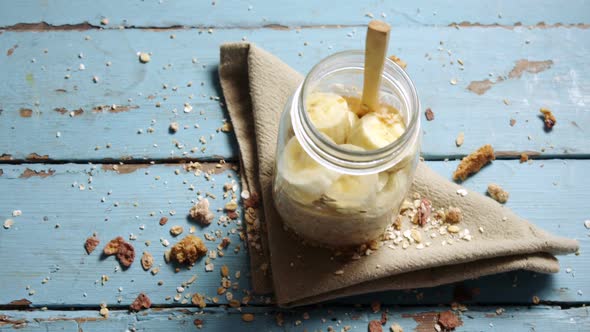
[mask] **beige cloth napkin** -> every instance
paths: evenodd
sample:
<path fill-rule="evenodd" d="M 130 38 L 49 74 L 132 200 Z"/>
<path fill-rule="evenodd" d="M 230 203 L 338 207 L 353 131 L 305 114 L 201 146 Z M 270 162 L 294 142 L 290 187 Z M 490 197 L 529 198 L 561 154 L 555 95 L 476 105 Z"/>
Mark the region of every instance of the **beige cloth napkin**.
<path fill-rule="evenodd" d="M 297 306 L 347 296 L 369 292 L 434 286 L 517 269 L 524 269 L 544 273 L 556 273 L 560 267 L 553 254 L 573 253 L 579 249 L 577 241 L 548 234 L 491 199 L 472 191 L 465 198 L 456 193 L 459 186 L 439 176 L 423 163 L 419 163 L 411 191 L 431 200 L 434 207 L 460 206 L 464 216 L 460 226 L 469 229 L 473 237 L 471 241 L 457 240 L 451 245 L 442 245 L 441 239 L 433 239 L 430 247 L 418 250 L 415 245 L 403 250 L 400 245 L 394 249 L 384 246 L 370 255 L 353 260 L 348 256 L 334 256 L 330 250 L 306 246 L 283 230 L 282 223 L 272 201 L 272 178 L 279 119 L 287 100 L 302 80 L 302 76 L 272 55 L 252 44 L 244 43 L 222 44 L 219 72 L 224 95 L 239 144 L 244 188 L 261 194 L 264 213 L 257 213 L 260 223 L 248 222 L 253 287 L 255 291 L 264 292 L 273 289 L 279 306 Z M 270 257 L 270 270 L 266 258 Z M 477 231 L 481 227 L 484 233 Z"/>

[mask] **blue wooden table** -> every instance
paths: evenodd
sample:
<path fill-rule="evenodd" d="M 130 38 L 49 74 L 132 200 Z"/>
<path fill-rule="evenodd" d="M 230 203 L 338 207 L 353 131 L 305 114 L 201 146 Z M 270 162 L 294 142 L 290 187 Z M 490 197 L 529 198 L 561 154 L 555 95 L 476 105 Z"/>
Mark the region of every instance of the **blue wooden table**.
<path fill-rule="evenodd" d="M 590 231 L 583 223 L 590 218 L 590 3 L 586 1 L 445 1 L 435 5 L 428 1 L 292 1 L 284 4 L 268 1 L 202 1 L 180 0 L 112 1 L 2 0 L 0 4 L 0 220 L 5 227 L 0 228 L 0 330 L 45 331 L 164 331 L 201 329 L 215 331 L 328 331 L 367 330 L 368 321 L 382 317 L 370 307 L 377 301 L 388 315 L 387 329 L 396 322 L 406 331 L 434 331 L 438 313 L 457 308 L 462 322 L 457 331 L 590 331 L 590 270 Z M 500 159 L 464 183 L 467 188 L 484 193 L 489 182 L 499 183 L 511 193 L 507 206 L 546 230 L 580 240 L 580 254 L 560 257 L 561 271 L 553 276 L 519 271 L 433 288 L 370 294 L 292 310 L 280 310 L 272 305 L 272 296 L 250 293 L 248 248 L 240 235 L 244 230 L 240 220 L 193 229 L 213 249 L 224 236 L 232 241 L 222 256 L 201 261 L 193 269 L 177 271 L 164 261 L 165 243 L 178 241 L 168 231 L 173 224 L 183 226 L 187 234 L 194 224 L 185 217 L 198 195 L 209 197 L 217 217 L 231 197 L 224 197 L 224 183 L 239 183 L 237 168 L 238 152 L 234 135 L 220 130 L 227 119 L 217 76 L 219 45 L 226 41 L 252 40 L 303 73 L 323 57 L 340 50 L 362 48 L 366 23 L 374 16 L 392 24 L 390 51 L 408 63 L 407 71 L 416 83 L 423 106 L 434 111 L 434 121 L 424 121 L 423 156 L 431 167 L 449 179 L 460 158 L 483 144 L 493 144 Z M 129 239 L 136 249 L 136 263 L 122 271 L 113 257 L 103 259 L 97 253 L 108 240 L 118 236 Z M 152 309 L 129 314 L 128 306 L 143 291 L 153 300 Z M 538 108 L 549 107 L 558 119 L 552 132 L 544 132 Z M 152 254 L 158 274 L 144 271 L 138 261 L 144 250 Z M 83 244 L 95 232 L 102 241 L 96 252 L 87 256 Z M 232 286 L 219 296 L 221 266 L 227 265 Z M 208 175 L 185 172 L 182 166 L 186 161 L 200 161 Z M 190 304 L 192 293 L 206 296 L 207 308 L 201 309 Z M 465 132 L 465 142 L 460 148 L 454 144 L 458 132 Z M 137 52 L 150 53 L 151 61 L 141 64 Z M 108 320 L 98 313 L 102 303 L 110 309 Z M 227 306 L 232 298 L 248 304 L 237 308 Z M 167 129 L 173 121 L 181 126 L 174 135 Z M 518 162 L 523 151 L 533 158 L 527 163 Z M 246 323 L 242 314 L 253 314 L 254 320 Z M 169 219 L 167 226 L 158 225 L 163 216 Z M 211 263 L 214 271 L 207 272 L 204 264 Z"/>

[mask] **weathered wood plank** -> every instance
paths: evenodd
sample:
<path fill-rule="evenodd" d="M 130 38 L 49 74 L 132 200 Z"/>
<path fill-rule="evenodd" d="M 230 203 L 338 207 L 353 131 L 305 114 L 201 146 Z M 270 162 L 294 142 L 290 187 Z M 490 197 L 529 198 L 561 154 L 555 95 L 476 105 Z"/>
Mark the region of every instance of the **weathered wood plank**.
<path fill-rule="evenodd" d="M 198 292 L 214 297 L 220 282 L 219 270 L 222 264 L 228 265 L 232 274 L 241 271 L 238 290 L 233 291 L 235 297 L 240 299 L 249 287 L 247 255 L 236 233 L 228 235 L 232 242 L 224 257 L 214 260 L 215 272 L 204 272 L 204 261 L 199 262 L 192 270 L 175 273 L 173 267 L 164 264 L 162 255 L 165 249 L 160 243 L 160 237 L 175 242 L 168 232 L 170 225 L 182 225 L 186 230 L 196 224 L 185 217 L 198 191 L 214 193 L 218 199 L 210 199 L 214 209 L 223 207 L 222 186 L 229 180 L 228 175 L 236 180 L 236 172 L 228 171 L 212 176 L 216 180 L 207 181 L 190 173 L 174 174 L 179 165 L 156 165 L 142 168 L 121 166 L 121 174 L 92 165 L 36 165 L 1 165 L 0 188 L 0 221 L 11 218 L 15 221 L 11 229 L 0 228 L 0 303 L 5 305 L 15 300 L 26 298 L 36 307 L 48 306 L 69 307 L 95 305 L 102 303 L 127 305 L 141 292 L 147 292 L 157 305 L 179 305 L 166 297 L 175 295 L 177 286 L 197 274 L 197 281 L 186 290 L 184 294 Z M 572 303 L 588 302 L 590 287 L 587 256 L 583 254 L 590 246 L 588 231 L 583 224 L 588 215 L 580 205 L 589 200 L 590 179 L 585 175 L 590 162 L 581 160 L 559 160 L 537 161 L 531 165 L 499 160 L 465 183 L 467 189 L 483 192 L 490 181 L 504 186 L 511 194 L 508 206 L 546 230 L 580 240 L 582 255 L 560 257 L 562 271 L 552 276 L 537 275 L 529 272 L 516 272 L 435 288 L 375 294 L 337 301 L 341 303 L 369 303 L 377 298 L 386 303 L 413 304 L 449 303 L 456 300 L 472 303 L 532 303 L 532 296 L 538 296 L 541 300 Z M 101 260 L 97 251 L 88 257 L 83 248 L 84 239 L 96 231 L 102 242 L 98 250 L 111 239 L 119 235 L 127 238 L 131 232 L 135 234 L 136 262 L 126 271 L 113 271 L 118 264 L 112 257 Z M 159 274 L 153 276 L 140 268 L 139 257 L 144 250 L 153 254 L 157 265 L 162 265 Z M 205 229 L 196 228 L 196 233 L 201 235 L 219 230 L 223 235 L 239 227 L 234 223 L 224 228 L 215 223 Z M 428 162 L 432 167 L 449 178 L 457 162 Z M 171 218 L 165 227 L 159 226 L 158 221 L 163 214 Z M 22 216 L 12 217 L 12 210 L 22 210 Z M 106 274 L 110 279 L 103 286 L 99 281 Z M 243 249 L 236 255 L 233 250 L 239 244 Z M 217 242 L 207 242 L 210 249 L 216 248 Z M 264 298 L 255 298 L 251 303 L 260 303 Z M 220 303 L 226 303 L 226 298 L 220 295 Z M 29 295 L 28 285 L 36 294 Z M 152 241 L 148 248 L 144 244 L 146 240 Z M 174 217 L 169 215 L 170 210 L 176 210 Z M 192 183 L 196 191 L 188 190 Z M 156 285 L 159 280 L 165 283 L 161 286 Z M 87 183 L 91 173 L 92 183 Z"/>
<path fill-rule="evenodd" d="M 380 320 L 382 312 L 387 312 L 387 322 L 384 326 L 384 331 L 388 331 L 391 325 L 398 324 L 406 331 L 435 331 L 435 325 L 439 314 L 450 309 L 443 307 L 425 307 L 405 308 L 381 306 L 381 312 L 375 313 L 368 307 L 353 308 L 329 307 L 319 308 L 303 308 L 296 310 L 278 310 L 271 307 L 243 308 L 242 313 L 254 313 L 254 321 L 246 323 L 242 321 L 240 312 L 234 309 L 208 308 L 203 311 L 183 308 L 150 310 L 135 314 L 120 310 L 110 310 L 109 320 L 101 318 L 96 311 L 0 311 L 0 316 L 5 315 L 4 320 L 10 322 L 3 324 L 0 320 L 0 331 L 12 331 L 15 326 L 21 331 L 98 331 L 123 331 L 131 328 L 140 331 L 165 331 L 196 330 L 195 322 L 202 324 L 202 329 L 208 331 L 326 331 L 330 326 L 336 331 L 367 331 L 368 323 L 372 320 Z M 503 307 L 504 312 L 496 311 L 499 307 L 469 307 L 468 311 L 458 314 L 462 324 L 454 331 L 538 331 L 588 331 L 590 327 L 590 314 L 587 307 L 564 309 L 557 307 L 535 306 L 533 307 Z M 277 324 L 276 317 L 280 312 L 282 316 L 282 325 Z"/>
<path fill-rule="evenodd" d="M 0 37 L 0 49 L 11 52 L 10 56 L 1 55 L 0 70 L 7 79 L 0 81 L 0 152 L 20 160 L 37 155 L 57 160 L 162 159 L 183 157 L 200 158 L 236 158 L 237 152 L 232 134 L 217 133 L 227 115 L 216 100 L 210 99 L 221 95 L 217 81 L 218 47 L 221 43 L 246 38 L 274 53 L 303 73 L 323 57 L 340 50 L 362 47 L 364 36 L 362 29 L 342 28 L 338 29 L 304 29 L 300 31 L 256 30 L 216 30 L 211 33 L 188 30 L 168 31 L 122 30 L 71 32 L 4 32 Z M 393 29 L 390 52 L 398 55 L 409 63 L 408 71 L 417 85 L 423 108 L 431 107 L 435 114 L 435 121 L 424 121 L 423 156 L 435 159 L 460 156 L 486 143 L 492 143 L 497 150 L 519 155 L 515 151 L 533 151 L 548 157 L 570 156 L 583 157 L 590 155 L 590 135 L 585 134 L 590 125 L 590 114 L 587 110 L 590 93 L 590 66 L 585 65 L 590 53 L 590 30 L 561 28 L 549 29 L 514 29 L 490 28 L 468 29 L 413 27 Z M 559 122 L 550 133 L 544 132 L 538 109 L 542 106 L 552 108 Z M 480 83 L 476 89 L 482 95 L 466 90 L 471 81 L 495 80 L 498 75 L 507 78 L 484 91 L 486 83 Z M 151 63 L 139 63 L 136 51 L 153 52 Z M 458 149 L 453 141 L 459 131 L 465 132 L 465 143 Z M 182 129 L 172 136 L 167 129 L 172 120 L 178 122 Z M 201 152 L 200 136 L 207 138 L 206 150 Z M 185 102 L 191 103 L 193 111 L 185 114 L 183 110 Z M 71 117 L 67 114 L 82 108 L 84 113 Z M 109 112 L 108 105 L 117 105 L 120 112 Z M 94 107 L 107 105 L 103 112 L 93 112 Z M 464 64 L 464 70 L 456 63 L 460 58 Z M 99 77 L 99 83 L 93 83 L 93 76 Z M 510 118 L 517 122 L 510 127 Z M 156 131 L 147 133 L 150 126 Z M 85 70 L 78 69 L 84 63 Z"/>
<path fill-rule="evenodd" d="M 39 165 L 12 166 L 4 165 L 1 178 L 2 220 L 13 218 L 15 224 L 9 229 L 2 229 L 0 244 L 2 292 L 0 303 L 6 304 L 14 300 L 27 297 L 35 304 L 79 305 L 104 302 L 111 303 L 130 303 L 142 290 L 151 293 L 154 303 L 174 303 L 173 299 L 165 300 L 167 296 L 176 296 L 176 288 L 193 276 L 197 276 L 195 283 L 187 287 L 183 296 L 198 291 L 214 297 L 221 281 L 220 270 L 222 264 L 230 265 L 232 276 L 240 269 L 242 276 L 238 281 L 241 290 L 235 290 L 236 298 L 241 299 L 248 284 L 248 261 L 244 244 L 238 239 L 241 227 L 234 221 L 221 226 L 216 222 L 205 228 L 188 218 L 188 212 L 198 195 L 214 194 L 218 199 L 210 199 L 212 212 L 221 209 L 232 198 L 223 199 L 224 184 L 238 179 L 235 171 L 222 169 L 208 181 L 203 174 L 199 176 L 183 171 L 181 165 L 155 165 L 120 166 L 118 173 L 109 166 L 62 165 L 43 166 Z M 204 259 L 192 270 L 175 273 L 174 266 L 164 264 L 164 239 L 172 244 L 189 233 L 190 227 L 195 227 L 195 233 L 202 238 L 206 232 L 216 241 L 204 241 L 210 250 L 215 251 L 222 237 L 229 237 L 231 242 L 223 258 L 214 259 L 215 271 L 209 273 L 205 272 Z M 135 246 L 136 256 L 134 264 L 126 271 L 117 271 L 119 265 L 113 257 L 103 258 L 100 251 L 108 241 L 118 236 L 128 239 L 132 233 L 138 238 L 130 242 Z M 154 266 L 160 266 L 160 272 L 155 276 L 141 269 L 140 258 L 145 250 L 154 256 Z M 87 255 L 83 247 L 85 239 L 96 232 L 102 242 L 94 253 Z M 176 239 L 168 232 L 173 224 L 184 227 L 184 233 Z M 22 210 L 22 216 L 10 217 L 12 210 Z M 170 218 L 165 226 L 158 225 L 161 217 Z M 109 276 L 109 281 L 103 284 L 101 280 L 103 275 Z M 27 285 L 36 292 L 28 297 Z M 217 221 L 223 212 L 216 211 Z M 159 280 L 165 281 L 162 286 L 157 285 Z M 236 247 L 241 247 L 240 251 L 234 252 Z"/>
<path fill-rule="evenodd" d="M 97 27 L 101 25 L 101 20 L 106 17 L 110 23 L 105 27 L 116 27 L 120 25 L 128 27 L 210 26 L 223 27 L 257 27 L 272 24 L 288 26 L 323 25 L 357 25 L 366 24 L 370 18 L 367 14 L 371 13 L 376 17 L 383 18 L 382 13 L 395 25 L 446 25 L 465 21 L 484 24 L 501 24 L 510 25 L 520 22 L 526 25 L 531 25 L 543 22 L 550 24 L 560 23 L 565 24 L 589 23 L 588 12 L 590 8 L 587 2 L 581 0 L 569 1 L 566 7 L 557 2 L 545 0 L 536 2 L 502 0 L 489 3 L 477 3 L 470 1 L 449 1 L 433 3 L 423 0 L 409 2 L 367 1 L 342 1 L 330 0 L 319 3 L 314 1 L 302 1 L 277 4 L 264 0 L 242 1 L 136 1 L 116 3 L 107 0 L 66 2 L 53 0 L 49 1 L 27 0 L 12 4 L 4 3 L 0 12 L 0 27 L 22 23 L 36 23 L 44 21 L 52 25 L 74 24 L 87 22 Z"/>

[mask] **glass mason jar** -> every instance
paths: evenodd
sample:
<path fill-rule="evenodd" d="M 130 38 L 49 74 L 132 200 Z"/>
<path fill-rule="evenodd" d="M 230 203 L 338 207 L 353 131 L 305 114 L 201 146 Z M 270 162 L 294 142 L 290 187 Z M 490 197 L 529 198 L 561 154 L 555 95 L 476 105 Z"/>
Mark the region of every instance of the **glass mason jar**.
<path fill-rule="evenodd" d="M 410 188 L 419 157 L 421 134 L 419 110 L 420 106 L 416 90 L 412 82 L 404 70 L 391 60 L 386 59 L 380 87 L 380 102 L 398 111 L 403 129 L 394 141 L 376 149 L 364 149 L 338 142 L 327 135 L 312 122 L 324 121 L 329 128 L 332 124 L 338 129 L 339 116 L 313 120 L 308 112 L 309 97 L 318 99 L 318 93 L 326 93 L 333 97 L 346 100 L 349 107 L 360 106 L 363 82 L 364 51 L 345 51 L 329 56 L 314 66 L 287 103 L 280 121 L 273 181 L 273 200 L 285 226 L 309 244 L 335 248 L 343 248 L 357 246 L 378 238 L 392 222 L 392 217 L 398 213 L 402 202 Z M 370 139 L 379 139 L 378 134 L 362 128 Z M 311 100 L 316 104 L 324 101 Z M 350 127 L 354 126 L 351 118 Z"/>

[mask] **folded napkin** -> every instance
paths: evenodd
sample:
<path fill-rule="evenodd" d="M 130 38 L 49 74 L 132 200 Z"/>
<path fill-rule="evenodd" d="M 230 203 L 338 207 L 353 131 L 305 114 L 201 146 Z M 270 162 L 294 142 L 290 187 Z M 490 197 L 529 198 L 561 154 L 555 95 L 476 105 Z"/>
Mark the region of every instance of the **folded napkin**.
<path fill-rule="evenodd" d="M 459 186 L 439 176 L 421 161 L 418 166 L 410 194 L 416 193 L 430 200 L 435 208 L 459 207 L 464 215 L 459 227 L 471 231 L 472 240 L 456 239 L 451 244 L 443 242 L 443 236 L 428 240 L 432 244 L 422 249 L 414 245 L 404 249 L 399 245 L 385 245 L 370 254 L 352 259 L 350 255 L 335 255 L 332 250 L 307 246 L 284 229 L 272 200 L 272 180 L 279 119 L 287 100 L 302 81 L 302 76 L 272 55 L 250 43 L 222 44 L 219 72 L 225 99 L 239 144 L 243 187 L 253 193 L 260 193 L 262 205 L 257 212 L 251 207 L 246 213 L 251 262 L 253 289 L 258 292 L 274 291 L 278 305 L 288 307 L 314 303 L 340 297 L 376 291 L 428 287 L 519 269 L 529 270 L 544 273 L 556 273 L 559 269 L 558 261 L 552 254 L 572 253 L 578 250 L 577 241 L 552 235 L 536 227 L 493 200 L 473 191 L 464 196 L 456 194 Z"/>

